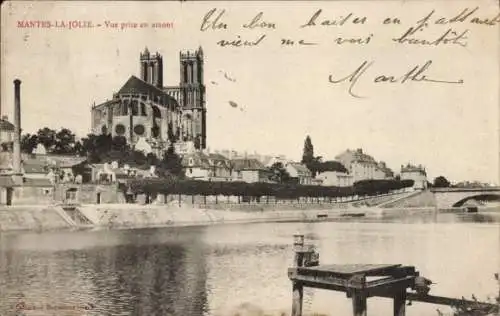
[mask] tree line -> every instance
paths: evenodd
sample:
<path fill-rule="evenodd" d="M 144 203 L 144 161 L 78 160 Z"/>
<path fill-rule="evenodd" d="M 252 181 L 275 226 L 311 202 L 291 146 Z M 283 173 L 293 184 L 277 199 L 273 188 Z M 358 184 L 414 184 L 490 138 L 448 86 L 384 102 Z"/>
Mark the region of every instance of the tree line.
<path fill-rule="evenodd" d="M 89 134 L 85 137 L 77 141 L 75 134 L 70 129 L 64 128 L 56 130 L 45 127 L 32 134 L 24 134 L 21 138 L 21 151 L 25 153 L 31 153 L 37 148 L 38 144 L 42 144 L 48 154 L 71 155 L 85 157 L 89 163 L 100 163 L 116 161 L 120 164 L 127 164 L 132 167 L 145 168 L 152 166 L 156 166 L 158 175 L 171 174 L 181 177 L 183 176 L 183 171 L 180 157 L 175 152 L 172 145 L 164 152 L 162 157 L 158 157 L 152 153 L 145 154 L 141 151 L 134 150 L 128 143 L 124 136 L 113 136 L 110 134 Z"/>
<path fill-rule="evenodd" d="M 360 181 L 349 187 L 323 186 L 291 184 L 270 183 L 256 182 L 258 183 L 235 182 L 215 182 L 195 180 L 182 180 L 171 178 L 164 179 L 145 179 L 131 180 L 127 185 L 123 187 L 126 190 L 131 189 L 134 194 L 173 194 L 209 196 L 213 195 L 234 196 L 249 196 L 253 197 L 272 196 L 282 199 L 295 199 L 301 197 L 341 197 L 357 195 L 360 196 L 370 196 L 382 194 L 401 189 L 413 186 L 413 180 L 372 180 Z"/>

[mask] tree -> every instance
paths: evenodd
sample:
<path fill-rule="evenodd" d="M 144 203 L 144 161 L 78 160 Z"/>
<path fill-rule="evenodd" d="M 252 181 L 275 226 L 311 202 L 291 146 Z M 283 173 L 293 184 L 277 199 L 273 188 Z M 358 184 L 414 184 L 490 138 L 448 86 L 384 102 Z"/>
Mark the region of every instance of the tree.
<path fill-rule="evenodd" d="M 82 143 L 80 141 L 76 141 L 73 149 L 75 154 L 81 156 L 83 156 L 87 154 L 85 153 L 84 150 Z"/>
<path fill-rule="evenodd" d="M 182 165 L 182 160 L 180 156 L 175 153 L 175 148 L 171 144 L 164 155 L 163 159 L 159 163 L 157 167 L 159 175 L 164 177 L 170 174 L 181 178 L 184 177 L 184 171 Z"/>
<path fill-rule="evenodd" d="M 111 149 L 117 151 L 126 151 L 129 149 L 126 138 L 123 136 L 114 136 L 112 139 Z"/>
<path fill-rule="evenodd" d="M 433 187 L 438 188 L 445 188 L 450 186 L 450 182 L 443 176 L 439 176 L 435 178 L 433 183 Z"/>
<path fill-rule="evenodd" d="M 75 154 L 74 148 L 75 144 L 75 140 L 76 138 L 74 133 L 68 129 L 66 128 L 62 128 L 61 130 L 54 134 L 54 142 L 52 152 L 58 154 Z M 46 148 L 48 148 L 47 145 Z"/>
<path fill-rule="evenodd" d="M 307 165 L 313 162 L 314 160 L 314 149 L 310 136 L 308 135 L 305 140 L 304 143 L 303 154 L 302 159 L 302 163 L 306 165 Z"/>
<path fill-rule="evenodd" d="M 38 136 L 34 134 L 26 134 L 21 137 L 21 151 L 24 153 L 32 153 L 35 148 L 37 147 L 38 143 Z"/>
<path fill-rule="evenodd" d="M 56 131 L 51 129 L 47 127 L 42 128 L 44 129 L 39 129 L 37 133 L 38 142 L 44 145 L 44 146 L 48 152 L 51 152 L 56 143 Z"/>
<path fill-rule="evenodd" d="M 280 162 L 276 162 L 269 168 L 272 173 L 271 177 L 270 175 L 270 180 L 279 183 L 286 183 L 290 181 L 290 175 L 284 167 L 282 163 Z"/>
<path fill-rule="evenodd" d="M 335 171 L 340 172 L 347 173 L 347 170 L 343 164 L 337 161 L 327 161 L 323 162 L 319 160 L 315 159 L 312 168 L 314 171 L 319 173 L 329 171 Z M 320 159 L 322 157 L 315 157 Z"/>
<path fill-rule="evenodd" d="M 86 138 L 82 138 L 82 148 L 83 146 L 82 152 L 86 154 L 88 158 L 90 163 L 96 163 L 101 162 L 103 156 L 111 150 L 112 146 L 112 140 L 111 135 L 99 134 L 101 135 L 88 134 Z"/>

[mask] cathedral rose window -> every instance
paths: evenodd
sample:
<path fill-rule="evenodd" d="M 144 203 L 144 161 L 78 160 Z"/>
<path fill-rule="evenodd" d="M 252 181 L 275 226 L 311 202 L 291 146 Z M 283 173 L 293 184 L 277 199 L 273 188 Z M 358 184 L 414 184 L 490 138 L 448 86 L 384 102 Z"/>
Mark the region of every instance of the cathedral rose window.
<path fill-rule="evenodd" d="M 145 127 L 142 125 L 136 125 L 135 124 L 134 129 L 135 134 L 139 135 L 143 135 L 145 131 Z"/>
<path fill-rule="evenodd" d="M 125 130 L 126 130 L 124 125 L 120 124 L 118 124 L 117 126 L 116 124 L 115 130 L 116 134 L 121 135 L 125 134 Z"/>

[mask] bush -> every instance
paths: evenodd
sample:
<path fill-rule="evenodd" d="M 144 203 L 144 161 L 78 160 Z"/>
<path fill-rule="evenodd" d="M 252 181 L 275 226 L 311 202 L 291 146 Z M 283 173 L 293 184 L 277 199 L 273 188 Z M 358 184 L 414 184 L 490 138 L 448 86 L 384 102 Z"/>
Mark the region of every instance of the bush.
<path fill-rule="evenodd" d="M 372 195 L 385 194 L 391 192 L 389 191 L 397 190 L 413 186 L 414 182 L 413 180 L 405 180 L 385 179 L 380 180 L 362 180 L 354 183 L 354 190 L 355 194 L 360 195 Z"/>
<path fill-rule="evenodd" d="M 191 180 L 182 180 L 171 178 L 173 179 L 150 179 L 132 180 L 128 184 L 134 193 L 163 194 L 203 195 L 246 196 L 254 197 L 267 196 L 276 196 L 277 198 L 290 199 L 302 197 L 336 197 L 352 195 L 354 190 L 350 187 L 333 187 L 291 184 L 257 183 L 233 182 L 215 182 Z"/>

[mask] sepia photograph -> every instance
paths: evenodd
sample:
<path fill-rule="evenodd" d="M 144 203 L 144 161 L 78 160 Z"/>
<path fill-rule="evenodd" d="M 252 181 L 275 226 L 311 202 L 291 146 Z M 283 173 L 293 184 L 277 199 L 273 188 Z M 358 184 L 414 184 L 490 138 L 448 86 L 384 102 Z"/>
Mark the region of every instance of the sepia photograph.
<path fill-rule="evenodd" d="M 143 316 L 500 316 L 500 110 L 500 4 L 497 0 L 165 1 L 10 1 L 1 2 L 0 59 L 0 316 L 136 315 Z"/>

